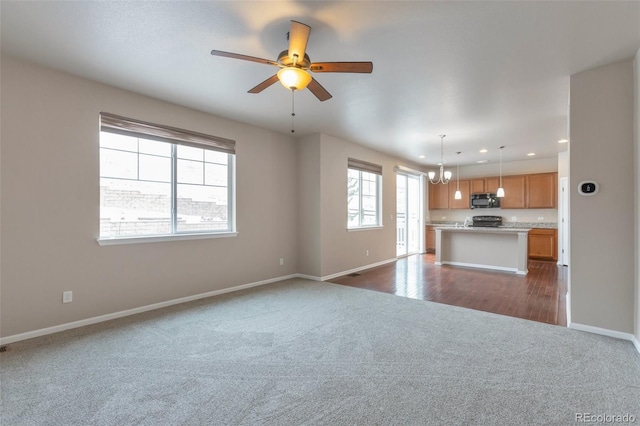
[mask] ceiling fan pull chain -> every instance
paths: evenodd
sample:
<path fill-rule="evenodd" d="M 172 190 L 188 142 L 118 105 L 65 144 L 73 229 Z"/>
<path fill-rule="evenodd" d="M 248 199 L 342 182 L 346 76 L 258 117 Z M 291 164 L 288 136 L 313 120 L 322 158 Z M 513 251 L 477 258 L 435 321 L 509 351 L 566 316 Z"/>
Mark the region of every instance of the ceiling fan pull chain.
<path fill-rule="evenodd" d="M 291 117 L 292 115 L 291 133 L 295 133 L 294 126 L 295 109 L 293 108 L 295 107 L 294 100 L 294 94 L 295 88 L 291 88 L 292 98 L 292 108 Z"/>

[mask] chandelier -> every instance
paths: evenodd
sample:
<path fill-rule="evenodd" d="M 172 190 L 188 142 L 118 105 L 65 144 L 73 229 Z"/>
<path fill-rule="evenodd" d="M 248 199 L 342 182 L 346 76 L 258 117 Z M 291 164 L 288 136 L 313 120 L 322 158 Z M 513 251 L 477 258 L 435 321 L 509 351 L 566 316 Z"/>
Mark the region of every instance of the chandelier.
<path fill-rule="evenodd" d="M 452 171 L 444 171 L 444 166 L 445 162 L 443 156 L 443 140 L 446 135 L 442 134 L 444 135 L 439 135 L 441 139 L 441 157 L 439 165 L 439 176 L 438 180 L 434 180 L 435 178 L 435 171 L 429 171 L 428 174 L 429 181 L 433 184 L 439 184 L 437 183 L 448 184 L 452 176 Z"/>

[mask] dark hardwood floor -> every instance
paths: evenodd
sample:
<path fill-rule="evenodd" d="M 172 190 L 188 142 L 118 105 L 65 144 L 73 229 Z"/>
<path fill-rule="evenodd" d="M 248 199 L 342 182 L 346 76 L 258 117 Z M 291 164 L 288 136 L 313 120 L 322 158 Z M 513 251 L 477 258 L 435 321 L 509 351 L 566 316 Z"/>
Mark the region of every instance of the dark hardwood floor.
<path fill-rule="evenodd" d="M 529 260 L 529 273 L 525 276 L 520 276 L 513 273 L 449 266 L 450 265 L 436 266 L 434 254 L 419 254 L 399 259 L 393 263 L 329 280 L 333 283 L 383 292 L 411 298 L 458 306 L 562 326 L 566 326 L 567 267 L 558 266 L 555 262 Z"/>

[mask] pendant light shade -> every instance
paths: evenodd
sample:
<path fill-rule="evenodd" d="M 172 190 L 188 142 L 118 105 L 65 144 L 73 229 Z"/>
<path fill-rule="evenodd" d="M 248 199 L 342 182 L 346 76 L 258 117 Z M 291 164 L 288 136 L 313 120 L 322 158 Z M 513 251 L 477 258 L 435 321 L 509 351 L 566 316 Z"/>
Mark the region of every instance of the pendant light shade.
<path fill-rule="evenodd" d="M 462 194 L 459 187 L 459 159 L 457 162 L 457 187 L 456 191 L 454 195 L 454 199 L 458 200 L 462 199 Z M 457 152 L 458 157 L 461 153 L 462 152 Z"/>
<path fill-rule="evenodd" d="M 497 190 L 496 196 L 500 198 L 504 197 L 505 196 L 505 192 L 502 183 L 502 151 L 504 148 L 504 146 L 500 146 L 500 168 L 499 183 L 499 187 Z"/>

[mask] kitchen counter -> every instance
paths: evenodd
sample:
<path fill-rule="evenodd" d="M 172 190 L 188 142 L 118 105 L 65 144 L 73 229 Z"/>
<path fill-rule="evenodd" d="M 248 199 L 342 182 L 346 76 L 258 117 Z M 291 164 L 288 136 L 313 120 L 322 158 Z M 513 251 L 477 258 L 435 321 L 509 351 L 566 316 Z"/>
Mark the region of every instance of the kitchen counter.
<path fill-rule="evenodd" d="M 559 225 L 555 222 L 503 222 L 502 228 L 529 229 L 533 228 L 548 229 L 557 229 Z M 451 227 L 457 225 L 462 228 L 464 222 L 446 221 L 428 221 L 425 225 L 436 227 Z"/>
<path fill-rule="evenodd" d="M 531 228 L 495 227 L 473 227 L 437 226 L 435 230 L 436 234 L 436 265 L 451 265 L 514 272 L 519 275 L 525 275 L 529 272 L 527 266 L 528 260 L 528 234 Z"/>
<path fill-rule="evenodd" d="M 522 228 L 506 227 L 502 226 L 498 227 L 476 227 L 470 226 L 466 227 L 462 226 L 437 226 L 434 228 L 437 232 L 438 229 L 453 230 L 457 230 L 463 232 L 475 232 L 508 233 L 529 232 L 532 228 Z"/>

